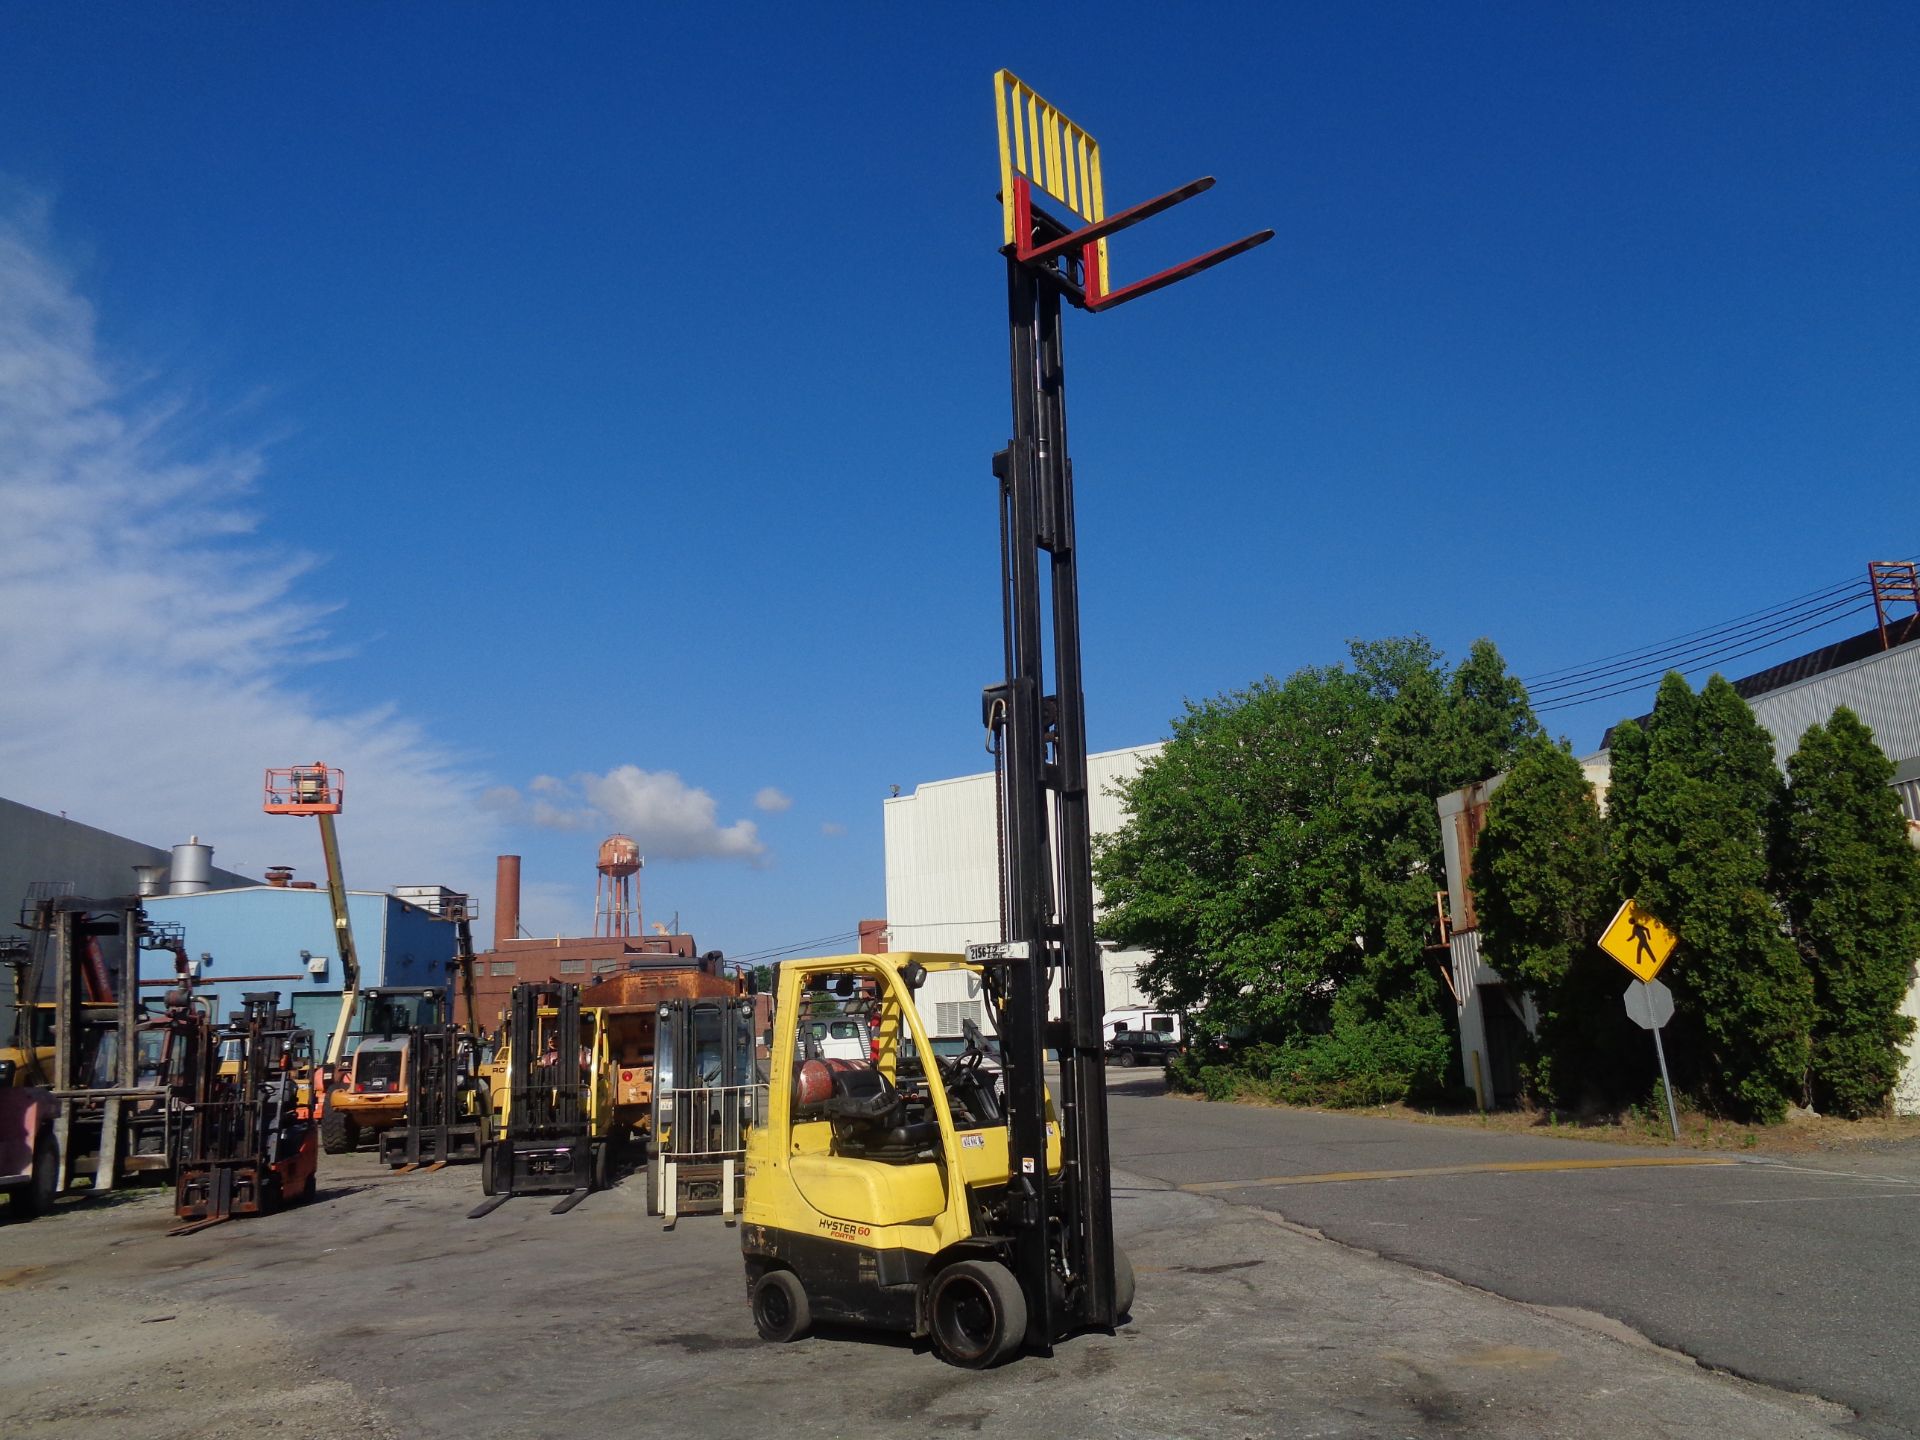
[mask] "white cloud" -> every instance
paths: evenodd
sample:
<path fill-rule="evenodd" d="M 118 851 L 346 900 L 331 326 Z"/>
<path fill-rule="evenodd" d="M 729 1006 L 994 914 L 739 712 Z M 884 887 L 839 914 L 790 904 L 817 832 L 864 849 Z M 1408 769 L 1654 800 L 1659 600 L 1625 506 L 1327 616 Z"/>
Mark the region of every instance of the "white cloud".
<path fill-rule="evenodd" d="M 828 821 L 822 823 L 820 833 L 826 837 L 839 837 L 847 834 L 847 827 L 842 823 Z"/>
<path fill-rule="evenodd" d="M 718 824 L 716 801 L 706 790 L 687 786 L 674 772 L 650 772 L 630 764 L 616 767 L 603 776 L 585 775 L 576 777 L 589 803 L 637 841 L 642 853 L 650 858 L 707 858 L 754 859 L 765 853 L 754 823 L 743 819 L 724 826 Z"/>
<path fill-rule="evenodd" d="M 768 786 L 759 790 L 754 797 L 754 804 L 759 810 L 769 813 L 780 813 L 789 810 L 794 803 L 792 797 L 776 787 Z"/>
<path fill-rule="evenodd" d="M 195 429 L 180 398 L 155 400 L 98 348 L 93 310 L 53 255 L 43 214 L 0 200 L 0 540 L 0 794 L 160 845 L 197 833 L 217 846 L 216 864 L 249 871 L 282 860 L 314 874 L 321 863 L 313 826 L 261 814 L 258 799 L 263 768 L 318 760 L 347 770 L 349 803 L 340 828 L 350 883 L 374 888 L 401 883 L 477 884 L 492 837 L 474 821 L 479 785 L 460 758 L 389 707 L 343 712 L 300 687 L 320 654 L 328 606 L 295 591 L 317 562 L 262 532 L 256 485 L 267 469 L 258 446 L 212 441 Z"/>
<path fill-rule="evenodd" d="M 536 798 L 528 799 L 509 786 L 487 791 L 486 804 L 520 823 L 568 833 L 596 827 L 621 830 L 632 837 L 648 860 L 722 859 L 756 861 L 767 853 L 754 822 L 743 818 L 722 826 L 714 797 L 704 789 L 687 785 L 674 771 L 649 771 L 627 763 L 602 774 L 582 773 L 565 783 L 550 776 L 536 777 L 526 788 Z"/>

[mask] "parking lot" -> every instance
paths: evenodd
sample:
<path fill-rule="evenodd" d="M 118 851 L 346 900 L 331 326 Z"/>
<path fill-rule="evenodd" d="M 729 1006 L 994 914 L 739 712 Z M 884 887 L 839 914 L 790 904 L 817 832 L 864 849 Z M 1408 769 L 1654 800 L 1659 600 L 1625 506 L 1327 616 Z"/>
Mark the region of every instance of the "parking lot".
<path fill-rule="evenodd" d="M 773 1348 L 752 1333 L 734 1232 L 716 1218 L 685 1218 L 671 1234 L 646 1216 L 637 1188 L 622 1184 L 557 1217 L 536 1199 L 519 1199 L 480 1221 L 464 1218 L 479 1196 L 472 1168 L 396 1176 L 360 1155 L 328 1159 L 313 1206 L 171 1239 L 164 1193 L 70 1200 L 42 1221 L 0 1225 L 0 1283 L 14 1335 L 0 1366 L 0 1426 L 8 1435 L 152 1437 L 223 1436 L 850 1436 L 951 1431 L 1133 1436 L 1586 1436 L 1823 1436 L 1846 1412 L 1711 1373 L 1594 1320 L 1526 1306 L 1308 1234 L 1259 1211 L 1120 1173 L 1116 1222 L 1140 1274 L 1132 1323 L 984 1373 L 953 1370 L 915 1345 L 842 1333 Z"/>

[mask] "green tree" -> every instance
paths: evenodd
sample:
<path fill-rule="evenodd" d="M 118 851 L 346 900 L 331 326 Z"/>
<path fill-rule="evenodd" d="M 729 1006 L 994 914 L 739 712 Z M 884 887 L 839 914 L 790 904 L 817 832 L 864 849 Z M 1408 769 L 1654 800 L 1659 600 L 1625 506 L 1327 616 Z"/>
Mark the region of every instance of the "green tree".
<path fill-rule="evenodd" d="M 1361 678 L 1336 668 L 1303 670 L 1283 682 L 1265 680 L 1241 692 L 1187 705 L 1163 751 L 1121 788 L 1129 821 L 1097 846 L 1095 871 L 1106 907 L 1102 935 L 1153 953 L 1140 978 L 1151 991 L 1171 1005 L 1204 1013 L 1207 1024 L 1290 1039 L 1325 1028 L 1334 988 L 1353 973 L 1361 956 L 1353 938 L 1365 928 L 1359 860 L 1363 838 L 1350 822 L 1349 808 L 1373 738 L 1378 705 Z"/>
<path fill-rule="evenodd" d="M 1892 782 L 1893 766 L 1855 713 L 1841 707 L 1826 724 L 1807 729 L 1787 765 L 1789 781 L 1777 828 L 1776 865 L 1797 943 L 1813 978 L 1815 1015 L 1810 1086 L 1816 1107 L 1853 1118 L 1885 1111 L 1903 1061 L 1901 1046 L 1914 1029 L 1914 1020 L 1899 1013 L 1920 949 L 1920 858 L 1912 848 Z"/>
<path fill-rule="evenodd" d="M 1621 1020 L 1616 998 L 1621 972 L 1596 949 L 1595 941 L 1613 906 L 1606 868 L 1604 824 L 1593 787 L 1569 749 L 1537 737 L 1529 739 L 1489 805 L 1486 823 L 1475 850 L 1472 882 L 1484 955 L 1500 974 L 1530 995 L 1541 1018 L 1535 1046 L 1525 1070 L 1536 1099 L 1571 1106 L 1589 1092 L 1604 1092 L 1613 1080 L 1611 1057 Z"/>
<path fill-rule="evenodd" d="M 1775 1121 L 1804 1090 L 1812 1015 L 1812 981 L 1805 964 L 1783 930 L 1784 916 L 1769 892 L 1768 841 L 1772 813 L 1781 785 L 1769 738 L 1732 686 L 1716 674 L 1697 696 L 1677 673 L 1666 676 L 1644 732 L 1630 722 L 1615 729 L 1613 782 L 1608 797 L 1612 854 L 1619 897 L 1632 896 L 1676 930 L 1681 945 L 1664 976 L 1677 997 L 1674 1054 L 1682 1076 L 1709 1102 L 1741 1118 Z"/>
<path fill-rule="evenodd" d="M 1511 765 L 1527 743 L 1544 737 L 1522 683 L 1507 670 L 1503 659 L 1490 639 L 1476 640 L 1448 683 L 1446 785 L 1440 793 L 1501 773 Z"/>
<path fill-rule="evenodd" d="M 1164 751 L 1121 789 L 1127 823 L 1097 846 L 1095 869 L 1107 908 L 1102 935 L 1154 953 L 1141 978 L 1160 998 L 1262 1042 L 1254 1068 L 1280 1083 L 1378 1100 L 1445 1085 L 1458 1041 L 1435 968 L 1426 953 L 1442 855 L 1434 800 L 1447 791 L 1503 767 L 1519 739 L 1538 728 L 1494 647 L 1483 641 L 1451 677 L 1428 641 L 1415 637 L 1353 644 L 1350 666 L 1312 669 L 1187 707 Z"/>

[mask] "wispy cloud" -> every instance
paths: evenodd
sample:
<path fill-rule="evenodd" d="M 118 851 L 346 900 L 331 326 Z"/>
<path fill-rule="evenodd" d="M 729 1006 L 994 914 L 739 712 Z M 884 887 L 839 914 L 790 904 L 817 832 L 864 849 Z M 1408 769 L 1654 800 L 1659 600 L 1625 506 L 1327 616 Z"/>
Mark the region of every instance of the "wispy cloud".
<path fill-rule="evenodd" d="M 196 831 L 217 845 L 217 863 L 246 870 L 281 861 L 318 868 L 318 844 L 309 829 L 258 811 L 262 768 L 321 760 L 349 771 L 349 797 L 342 838 L 352 884 L 476 883 L 490 848 L 486 827 L 474 825 L 477 786 L 452 753 L 390 707 L 342 711 L 300 687 L 323 643 L 333 606 L 307 596 L 317 558 L 277 544 L 262 530 L 264 457 L 258 445 L 208 437 L 191 420 L 182 395 L 152 399 L 153 383 L 100 351 L 93 310 L 55 254 L 44 212 L 0 198 L 0 533 L 6 548 L 0 591 L 0 794 L 156 844 Z"/>
<path fill-rule="evenodd" d="M 843 824 L 836 822 L 829 821 L 821 823 L 820 832 L 823 837 L 839 837 L 847 834 L 847 827 Z"/>
<path fill-rule="evenodd" d="M 496 814 L 549 830 L 576 831 L 597 827 L 618 829 L 633 837 L 648 861 L 707 859 L 758 861 L 767 853 L 754 822 L 743 818 L 722 825 L 714 797 L 704 789 L 688 785 L 676 772 L 646 770 L 628 763 L 601 774 L 581 773 L 565 783 L 551 776 L 537 776 L 523 792 L 504 785 L 487 790 L 482 802 Z"/>
<path fill-rule="evenodd" d="M 754 803 L 757 809 L 767 813 L 781 813 L 791 809 L 794 802 L 790 795 L 773 786 L 767 786 L 759 790 L 754 797 Z"/>

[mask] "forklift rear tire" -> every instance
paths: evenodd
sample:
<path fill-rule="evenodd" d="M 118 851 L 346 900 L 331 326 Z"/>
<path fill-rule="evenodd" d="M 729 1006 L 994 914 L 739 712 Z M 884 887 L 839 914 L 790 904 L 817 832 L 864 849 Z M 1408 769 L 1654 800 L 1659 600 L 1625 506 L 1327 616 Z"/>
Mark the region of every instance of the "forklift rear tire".
<path fill-rule="evenodd" d="M 320 1126 L 323 1151 L 329 1154 L 344 1154 L 352 1152 L 357 1147 L 359 1139 L 358 1127 L 351 1116 L 329 1104 L 324 1110 Z"/>
<path fill-rule="evenodd" d="M 1008 1269 L 995 1261 L 967 1261 L 956 1262 L 935 1275 L 929 1299 L 930 1326 L 935 1350 L 946 1362 L 964 1368 L 987 1369 L 1016 1352 L 1024 1341 L 1028 1318 L 1025 1298 L 1017 1281 Z"/>
<path fill-rule="evenodd" d="M 1136 1291 L 1135 1273 L 1129 1257 L 1116 1245 L 1113 1250 L 1114 1268 L 1115 1322 L 1125 1321 L 1130 1315 Z"/>
<path fill-rule="evenodd" d="M 810 1306 L 803 1286 L 793 1272 L 781 1268 L 765 1272 L 755 1284 L 751 1297 L 751 1305 L 756 1331 L 763 1340 L 774 1343 L 784 1343 L 803 1338 L 811 1328 Z"/>

